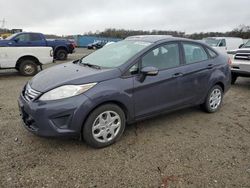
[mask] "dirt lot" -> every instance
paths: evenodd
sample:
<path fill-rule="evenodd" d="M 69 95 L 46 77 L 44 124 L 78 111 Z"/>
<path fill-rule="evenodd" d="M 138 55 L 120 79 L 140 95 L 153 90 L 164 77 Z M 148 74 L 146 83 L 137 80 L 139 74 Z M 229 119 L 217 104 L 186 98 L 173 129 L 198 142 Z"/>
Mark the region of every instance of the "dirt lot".
<path fill-rule="evenodd" d="M 198 107 L 186 109 L 128 126 L 122 139 L 114 145 L 103 149 L 93 149 L 78 140 L 52 139 L 38 137 L 25 130 L 22 126 L 17 105 L 17 99 L 22 87 L 29 78 L 21 76 L 14 71 L 0 71 L 0 187 L 129 187 L 245 187 L 250 187 L 250 79 L 239 79 L 224 98 L 224 105 L 218 113 L 212 114 L 203 113 Z M 75 59 L 88 51 L 81 49 L 75 54 L 68 59 Z"/>

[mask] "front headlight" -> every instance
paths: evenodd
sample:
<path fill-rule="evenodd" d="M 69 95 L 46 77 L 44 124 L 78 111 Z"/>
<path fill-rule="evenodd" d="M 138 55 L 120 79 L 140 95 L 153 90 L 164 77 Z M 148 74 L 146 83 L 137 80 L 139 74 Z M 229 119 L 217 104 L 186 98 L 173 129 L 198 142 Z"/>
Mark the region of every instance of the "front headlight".
<path fill-rule="evenodd" d="M 44 94 L 39 98 L 39 100 L 44 101 L 55 100 L 67 98 L 81 94 L 85 92 L 97 84 L 98 83 L 88 83 L 90 84 L 78 85 L 67 85 L 61 86 L 52 90 L 51 90 Z"/>

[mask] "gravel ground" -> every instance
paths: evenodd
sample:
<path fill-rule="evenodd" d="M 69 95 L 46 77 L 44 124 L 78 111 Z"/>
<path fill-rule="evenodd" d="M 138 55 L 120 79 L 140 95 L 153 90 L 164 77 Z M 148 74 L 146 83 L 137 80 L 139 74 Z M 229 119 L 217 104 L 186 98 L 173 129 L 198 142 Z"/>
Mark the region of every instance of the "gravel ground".
<path fill-rule="evenodd" d="M 92 149 L 84 143 L 77 140 L 41 138 L 26 131 L 22 126 L 17 105 L 17 99 L 22 87 L 29 78 L 21 76 L 14 71 L 0 71 L 0 78 L 0 187 L 103 187 L 204 187 L 250 187 L 250 79 L 241 78 L 237 82 L 225 96 L 223 107 L 217 114 L 206 114 L 197 107 L 185 109 L 127 126 L 124 136 L 118 143 L 103 149 Z M 78 49 L 76 54 L 70 56 L 69 59 L 74 59 L 90 52 L 83 49 Z M 60 62 L 48 65 L 52 66 Z"/>

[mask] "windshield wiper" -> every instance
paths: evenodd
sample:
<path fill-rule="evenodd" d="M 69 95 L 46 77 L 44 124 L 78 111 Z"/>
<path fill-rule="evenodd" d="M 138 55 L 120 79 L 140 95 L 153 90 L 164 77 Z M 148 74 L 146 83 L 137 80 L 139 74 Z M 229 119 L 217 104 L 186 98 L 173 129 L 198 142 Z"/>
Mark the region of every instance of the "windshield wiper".
<path fill-rule="evenodd" d="M 86 66 L 97 69 L 101 69 L 101 67 L 97 65 L 86 63 L 80 63 L 85 66 Z"/>

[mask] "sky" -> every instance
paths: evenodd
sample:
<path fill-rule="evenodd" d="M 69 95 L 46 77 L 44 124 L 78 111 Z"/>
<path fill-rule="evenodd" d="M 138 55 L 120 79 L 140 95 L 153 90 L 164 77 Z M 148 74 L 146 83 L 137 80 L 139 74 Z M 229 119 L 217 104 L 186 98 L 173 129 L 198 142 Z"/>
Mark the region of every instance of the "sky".
<path fill-rule="evenodd" d="M 229 31 L 237 27 L 242 24 L 250 25 L 250 0 L 0 0 L 1 9 L 0 14 L 0 21 L 5 17 L 6 22 L 5 27 L 11 29 L 16 28 L 20 28 L 26 31 L 39 32 L 50 34 L 66 35 L 83 34 L 89 31 L 102 31 L 108 28 L 139 30 L 175 30 L 185 32 L 188 34 L 198 32 L 218 31 L 220 32 Z"/>

